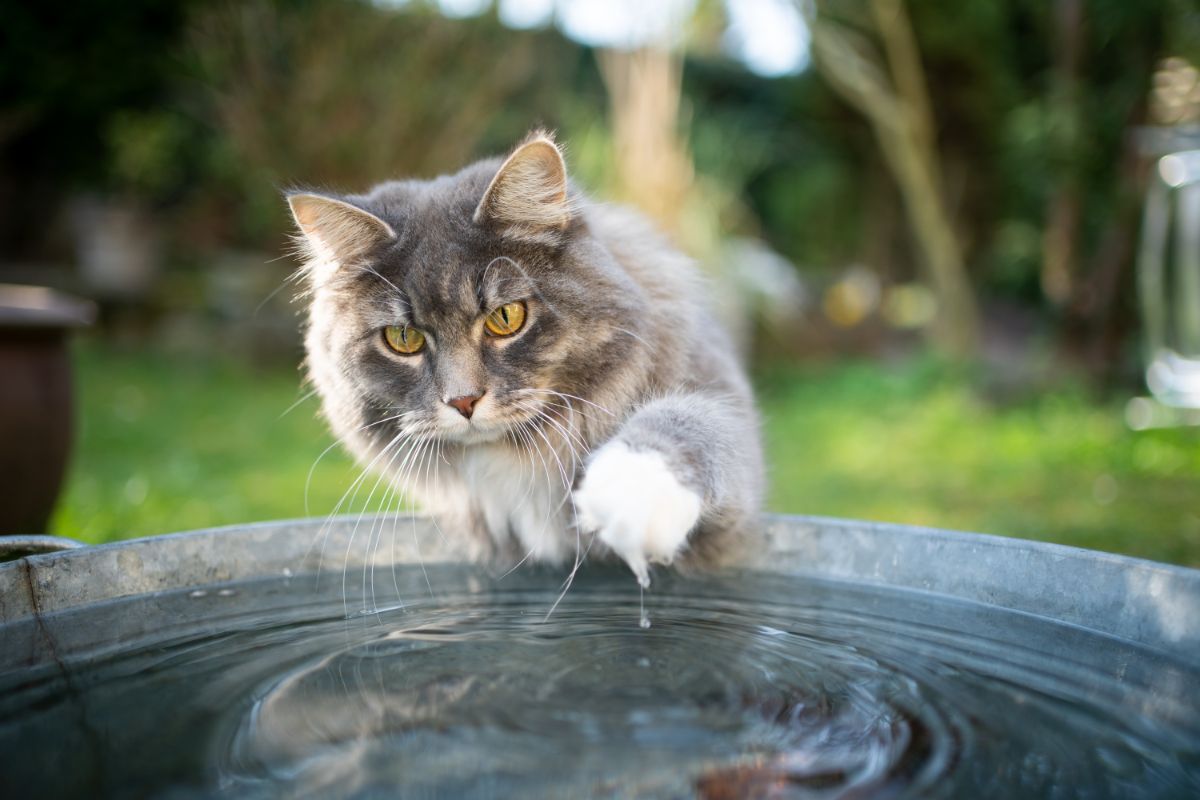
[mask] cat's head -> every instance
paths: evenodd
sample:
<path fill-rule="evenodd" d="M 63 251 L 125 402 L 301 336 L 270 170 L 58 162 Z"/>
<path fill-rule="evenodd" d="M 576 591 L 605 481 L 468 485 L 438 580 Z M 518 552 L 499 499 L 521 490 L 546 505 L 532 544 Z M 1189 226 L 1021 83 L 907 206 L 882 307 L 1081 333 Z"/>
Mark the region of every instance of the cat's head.
<path fill-rule="evenodd" d="M 592 237 L 578 196 L 569 184 L 562 154 L 550 136 L 535 133 L 504 160 L 481 161 L 454 175 L 431 180 L 386 183 L 363 195 L 292 194 L 288 197 L 306 258 L 304 273 L 311 300 L 306 346 L 309 370 L 335 431 L 357 449 L 375 450 L 404 431 L 467 443 L 493 441 L 569 404 L 585 410 L 591 394 L 615 376 L 640 345 L 636 336 L 644 302 L 605 248 Z"/>

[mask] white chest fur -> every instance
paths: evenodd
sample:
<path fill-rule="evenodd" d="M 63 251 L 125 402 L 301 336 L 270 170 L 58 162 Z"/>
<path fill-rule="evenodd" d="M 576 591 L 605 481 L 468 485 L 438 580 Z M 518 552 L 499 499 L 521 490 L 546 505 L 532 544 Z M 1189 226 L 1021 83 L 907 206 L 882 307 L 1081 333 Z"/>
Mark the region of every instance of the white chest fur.
<path fill-rule="evenodd" d="M 528 553 L 531 560 L 557 562 L 573 554 L 574 537 L 568 535 L 573 512 L 569 497 L 572 466 L 568 459 L 560 466 L 552 453 L 519 454 L 509 447 L 484 445 L 465 448 L 442 462 L 440 478 L 426 481 L 417 488 L 417 499 L 431 512 L 452 520 L 470 517 L 482 522 L 496 543 L 506 544 L 512 536 L 523 554 Z"/>

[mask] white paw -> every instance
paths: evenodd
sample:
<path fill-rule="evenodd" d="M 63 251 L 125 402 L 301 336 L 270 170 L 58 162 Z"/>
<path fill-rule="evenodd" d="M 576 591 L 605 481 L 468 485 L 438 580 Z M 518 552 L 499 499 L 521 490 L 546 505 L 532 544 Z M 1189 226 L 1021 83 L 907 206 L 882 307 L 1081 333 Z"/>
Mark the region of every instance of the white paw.
<path fill-rule="evenodd" d="M 601 540 L 627 563 L 642 586 L 649 586 L 648 563 L 670 564 L 678 554 L 701 514 L 702 500 L 698 494 L 682 485 L 670 470 L 663 456 L 654 451 L 634 451 L 622 442 L 610 442 L 598 450 L 590 462 L 579 487 L 573 494 L 578 523 L 583 530 L 595 532 Z"/>

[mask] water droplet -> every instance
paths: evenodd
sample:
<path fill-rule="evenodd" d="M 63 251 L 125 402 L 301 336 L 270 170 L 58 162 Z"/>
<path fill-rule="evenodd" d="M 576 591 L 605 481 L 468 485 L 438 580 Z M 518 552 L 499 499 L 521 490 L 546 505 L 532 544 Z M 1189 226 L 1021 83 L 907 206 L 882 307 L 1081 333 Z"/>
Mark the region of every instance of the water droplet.
<path fill-rule="evenodd" d="M 648 616 L 644 612 L 641 617 L 639 622 L 639 626 L 643 629 L 647 629 L 651 627 L 651 622 Z"/>
<path fill-rule="evenodd" d="M 293 571 L 285 567 L 282 572 L 283 576 L 286 578 L 291 578 L 293 575 Z"/>
<path fill-rule="evenodd" d="M 207 596 L 208 592 L 205 590 L 199 589 L 191 592 L 187 595 L 191 598 L 201 598 Z"/>
<path fill-rule="evenodd" d="M 236 590 L 225 588 L 227 589 L 221 589 L 217 591 L 217 595 L 221 597 L 230 597 L 236 594 Z"/>

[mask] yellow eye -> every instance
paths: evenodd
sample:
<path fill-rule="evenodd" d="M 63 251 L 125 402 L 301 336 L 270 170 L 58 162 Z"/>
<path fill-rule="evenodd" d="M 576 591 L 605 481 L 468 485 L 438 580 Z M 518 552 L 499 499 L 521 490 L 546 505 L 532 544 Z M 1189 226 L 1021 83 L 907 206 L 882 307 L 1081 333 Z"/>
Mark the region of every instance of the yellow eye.
<path fill-rule="evenodd" d="M 526 316 L 526 307 L 524 302 L 519 301 L 504 305 L 490 312 L 484 320 L 486 331 L 495 336 L 508 336 L 516 333 L 523 327 Z"/>
<path fill-rule="evenodd" d="M 415 354 L 424 348 L 425 342 L 425 336 L 420 330 L 406 326 L 390 326 L 383 329 L 385 341 L 390 348 L 398 353 L 408 355 Z"/>

